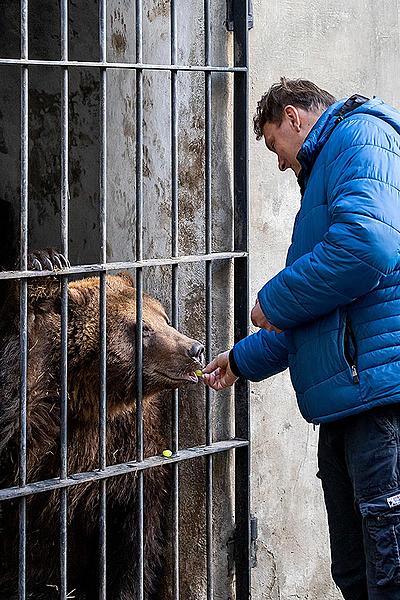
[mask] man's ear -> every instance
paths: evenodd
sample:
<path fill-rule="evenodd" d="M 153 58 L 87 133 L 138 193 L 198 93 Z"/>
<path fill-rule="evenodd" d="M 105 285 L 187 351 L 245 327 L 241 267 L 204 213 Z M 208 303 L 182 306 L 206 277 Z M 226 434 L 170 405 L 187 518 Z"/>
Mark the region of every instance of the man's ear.
<path fill-rule="evenodd" d="M 300 114 L 298 110 L 295 106 L 291 105 L 287 105 L 284 109 L 284 113 L 289 122 L 289 123 L 294 130 L 298 133 L 300 132 L 301 128 L 301 118 Z"/>

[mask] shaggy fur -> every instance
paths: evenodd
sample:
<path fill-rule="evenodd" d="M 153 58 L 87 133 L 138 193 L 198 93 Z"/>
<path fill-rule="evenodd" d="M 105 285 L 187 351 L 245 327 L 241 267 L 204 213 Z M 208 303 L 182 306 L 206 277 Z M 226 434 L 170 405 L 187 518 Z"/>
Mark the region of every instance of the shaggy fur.
<path fill-rule="evenodd" d="M 28 338 L 29 342 L 28 392 L 28 483 L 59 476 L 60 454 L 60 291 L 58 279 L 38 279 L 29 284 Z M 68 288 L 69 310 L 68 339 L 68 474 L 98 469 L 99 355 L 99 279 L 91 278 L 70 283 Z M 107 465 L 135 460 L 135 328 L 136 300 L 131 278 L 126 274 L 107 277 Z M 194 380 L 192 373 L 199 365 L 201 346 L 169 326 L 164 309 L 155 299 L 145 295 L 143 301 L 143 320 L 144 364 L 143 371 L 145 456 L 157 455 L 169 445 L 168 390 Z M 136 475 L 122 475 L 107 481 L 107 600 L 136 600 L 137 512 Z M 0 488 L 18 485 L 19 403 L 19 313 L 18 287 L 15 283 L 10 292 L 2 318 L 0 370 Z M 72 600 L 93 600 L 98 598 L 99 483 L 74 486 L 68 490 L 68 588 Z M 59 597 L 59 491 L 31 496 L 27 501 L 27 597 L 36 600 L 51 600 Z M 170 474 L 168 468 L 156 468 L 144 472 L 145 544 L 145 599 L 154 598 L 163 554 L 163 528 L 168 501 Z M 0 517 L 0 600 L 17 599 L 18 547 L 18 501 L 2 502 Z"/>

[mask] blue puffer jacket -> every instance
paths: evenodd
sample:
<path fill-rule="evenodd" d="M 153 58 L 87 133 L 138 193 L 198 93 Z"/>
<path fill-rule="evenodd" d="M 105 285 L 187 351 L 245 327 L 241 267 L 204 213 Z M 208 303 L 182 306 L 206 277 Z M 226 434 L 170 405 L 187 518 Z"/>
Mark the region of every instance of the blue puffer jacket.
<path fill-rule="evenodd" d="M 338 120 L 338 113 L 344 102 L 335 103 L 324 112 L 307 137 L 299 154 L 303 192 L 301 207 L 297 215 L 285 268 L 262 288 L 258 296 L 262 308 L 272 324 L 285 331 L 279 335 L 261 330 L 236 344 L 233 350 L 234 359 L 242 375 L 253 381 L 259 381 L 289 367 L 300 410 L 306 420 L 316 423 L 336 420 L 384 404 L 400 401 L 400 113 L 377 98 L 373 98 Z"/>

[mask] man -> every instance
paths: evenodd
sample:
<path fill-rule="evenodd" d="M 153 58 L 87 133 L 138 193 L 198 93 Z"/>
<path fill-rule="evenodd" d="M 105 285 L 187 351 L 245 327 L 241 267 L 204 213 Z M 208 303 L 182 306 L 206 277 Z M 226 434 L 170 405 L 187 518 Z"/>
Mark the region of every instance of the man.
<path fill-rule="evenodd" d="M 319 477 L 322 481 L 330 532 L 333 578 L 347 600 L 400 600 L 400 216 L 400 113 L 377 98 L 370 100 L 359 95 L 337 103 L 332 95 L 308 81 L 281 79 L 260 99 L 253 122 L 257 139 L 264 137 L 266 147 L 277 155 L 279 170 L 292 169 L 297 176 L 302 196 L 285 267 L 261 289 L 251 315 L 252 323 L 262 329 L 236 344 L 231 351 L 220 354 L 205 369 L 205 383 L 217 390 L 232 385 L 239 375 L 257 382 L 289 367 L 301 412 L 307 421 L 321 425 L 318 454 Z"/>

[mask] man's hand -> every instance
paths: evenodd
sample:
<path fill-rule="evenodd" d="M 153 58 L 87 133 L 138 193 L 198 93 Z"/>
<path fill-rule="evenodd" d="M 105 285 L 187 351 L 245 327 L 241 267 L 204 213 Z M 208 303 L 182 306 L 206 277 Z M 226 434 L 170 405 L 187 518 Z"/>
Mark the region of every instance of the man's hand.
<path fill-rule="evenodd" d="M 220 354 L 203 369 L 203 380 L 206 385 L 217 391 L 231 386 L 239 379 L 233 373 L 230 368 L 229 361 L 229 350 Z"/>
<path fill-rule="evenodd" d="M 282 331 L 270 323 L 265 316 L 257 299 L 254 307 L 251 312 L 251 323 L 257 327 L 262 328 L 268 331 L 274 331 L 277 333 L 282 333 Z"/>

